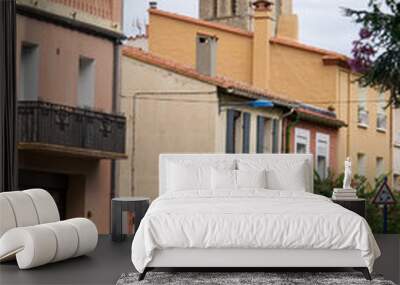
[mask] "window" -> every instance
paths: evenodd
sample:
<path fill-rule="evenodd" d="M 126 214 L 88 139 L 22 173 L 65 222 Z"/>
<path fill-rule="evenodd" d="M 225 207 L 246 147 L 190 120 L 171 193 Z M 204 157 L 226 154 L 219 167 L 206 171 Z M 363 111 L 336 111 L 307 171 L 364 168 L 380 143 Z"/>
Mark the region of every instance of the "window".
<path fill-rule="evenodd" d="M 369 88 L 358 85 L 358 122 L 359 126 L 363 127 L 367 127 L 369 123 L 369 114 L 367 108 L 367 101 L 368 89 Z"/>
<path fill-rule="evenodd" d="M 377 157 L 376 160 L 376 177 L 379 177 L 384 174 L 384 159 L 381 157 Z"/>
<path fill-rule="evenodd" d="M 235 110 L 228 110 L 227 113 L 226 143 L 226 153 L 249 153 L 250 149 L 250 127 L 251 117 L 250 113 L 246 112 L 242 112 Z"/>
<path fill-rule="evenodd" d="M 272 152 L 275 153 L 279 153 L 280 151 L 280 139 L 279 141 L 280 135 L 280 125 L 279 120 L 275 119 L 273 119 L 272 122 Z"/>
<path fill-rule="evenodd" d="M 198 72 L 210 76 L 216 76 L 216 58 L 217 38 L 212 36 L 202 35 L 197 35 L 196 54 L 196 68 Z"/>
<path fill-rule="evenodd" d="M 310 131 L 305 129 L 299 128 L 295 128 L 295 153 L 310 153 Z"/>
<path fill-rule="evenodd" d="M 326 178 L 328 176 L 329 158 L 330 136 L 326 134 L 321 133 L 317 133 L 316 136 L 316 167 L 317 172 L 322 179 Z"/>
<path fill-rule="evenodd" d="M 213 0 L 213 17 L 216 18 L 218 17 L 218 0 Z"/>
<path fill-rule="evenodd" d="M 231 0 L 231 14 L 234 15 L 232 16 L 237 15 L 237 0 Z"/>
<path fill-rule="evenodd" d="M 394 144 L 396 145 L 400 145 L 400 131 L 397 131 L 394 136 L 395 136 L 394 139 Z"/>
<path fill-rule="evenodd" d="M 229 153 L 234 153 L 238 152 L 241 148 L 242 139 L 242 135 L 241 112 L 234 110 L 227 110 L 227 116 L 226 139 L 226 152 Z"/>
<path fill-rule="evenodd" d="M 367 163 L 366 159 L 366 155 L 362 153 L 358 153 L 357 156 L 357 163 L 358 169 L 357 174 L 361 176 L 366 176 L 366 163 Z"/>
<path fill-rule="evenodd" d="M 378 95 L 377 111 L 377 115 L 376 128 L 379 130 L 386 130 L 386 124 L 387 118 L 385 110 L 386 103 L 385 100 L 385 94 L 381 92 Z"/>
<path fill-rule="evenodd" d="M 85 107 L 92 108 L 94 107 L 95 87 L 95 61 L 89 58 L 80 56 L 79 61 L 79 68 L 78 91 L 78 101 L 77 105 L 81 107 Z"/>
<path fill-rule="evenodd" d="M 257 140 L 256 147 L 257 153 L 271 153 L 272 151 L 272 139 L 271 141 L 272 126 L 271 122 L 272 120 L 267 118 L 263 116 L 258 116 L 257 119 Z"/>
<path fill-rule="evenodd" d="M 23 43 L 21 50 L 20 66 L 19 75 L 19 100 L 38 100 L 38 81 L 39 71 L 38 67 L 39 63 L 39 50 L 38 45 L 27 43 Z"/>

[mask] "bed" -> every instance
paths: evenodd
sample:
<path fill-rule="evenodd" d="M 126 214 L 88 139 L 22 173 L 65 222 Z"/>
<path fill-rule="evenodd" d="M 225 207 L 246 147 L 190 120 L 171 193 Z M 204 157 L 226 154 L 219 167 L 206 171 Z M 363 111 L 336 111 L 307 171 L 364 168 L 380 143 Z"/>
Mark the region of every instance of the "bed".
<path fill-rule="evenodd" d="M 155 268 L 213 267 L 234 268 L 241 270 L 245 268 L 296 267 L 349 267 L 362 271 L 366 279 L 370 279 L 374 261 L 380 254 L 379 248 L 365 219 L 322 196 L 313 194 L 313 156 L 309 154 L 161 154 L 159 161 L 159 197 L 154 200 L 136 232 L 132 245 L 132 262 L 140 274 L 139 279 L 143 279 L 148 271 Z"/>

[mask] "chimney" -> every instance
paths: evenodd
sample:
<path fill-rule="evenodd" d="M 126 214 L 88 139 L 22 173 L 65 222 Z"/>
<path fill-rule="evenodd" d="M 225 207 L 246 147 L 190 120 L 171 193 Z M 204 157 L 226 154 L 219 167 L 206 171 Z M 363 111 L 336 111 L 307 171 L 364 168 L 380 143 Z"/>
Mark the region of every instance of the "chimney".
<path fill-rule="evenodd" d="M 210 76 L 216 76 L 216 64 L 217 48 L 217 44 L 218 38 L 215 36 L 199 34 L 198 33 L 196 41 L 196 70 L 200 73 Z"/>
<path fill-rule="evenodd" d="M 157 2 L 155 1 L 150 1 L 149 4 L 149 8 L 152 9 L 157 9 Z"/>
<path fill-rule="evenodd" d="M 271 12 L 273 3 L 271 1 L 263 0 L 259 0 L 252 3 L 254 7 L 254 14 L 253 18 L 254 24 L 253 45 L 252 66 L 252 84 L 256 87 L 264 89 L 269 89 L 270 73 L 270 43 L 269 41 L 273 33 L 272 29 L 273 27 Z"/>
<path fill-rule="evenodd" d="M 282 37 L 289 38 L 294 40 L 298 40 L 298 18 L 296 14 L 293 14 L 292 4 L 292 0 L 279 0 L 281 4 L 279 6 L 279 11 L 277 11 L 278 14 L 276 18 L 277 18 L 277 35 L 278 37 Z"/>

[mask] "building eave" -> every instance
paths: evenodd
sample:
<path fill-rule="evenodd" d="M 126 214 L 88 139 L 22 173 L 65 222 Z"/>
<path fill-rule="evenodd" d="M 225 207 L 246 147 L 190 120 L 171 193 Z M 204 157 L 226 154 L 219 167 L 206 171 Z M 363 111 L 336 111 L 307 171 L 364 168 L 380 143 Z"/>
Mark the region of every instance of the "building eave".
<path fill-rule="evenodd" d="M 316 123 L 326 126 L 334 128 L 339 128 L 347 126 L 344 122 L 336 118 L 322 115 L 319 115 L 299 109 L 297 109 L 296 112 L 297 115 L 300 120 L 305 121 Z"/>

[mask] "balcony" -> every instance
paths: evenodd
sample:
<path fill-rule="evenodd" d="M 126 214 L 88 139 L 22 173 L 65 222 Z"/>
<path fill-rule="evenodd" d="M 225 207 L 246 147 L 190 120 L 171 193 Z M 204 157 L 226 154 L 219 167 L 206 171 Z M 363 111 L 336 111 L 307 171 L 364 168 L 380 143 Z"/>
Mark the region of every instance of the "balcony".
<path fill-rule="evenodd" d="M 38 101 L 18 101 L 18 108 L 17 116 L 18 124 L 17 128 L 18 144 L 18 148 L 27 150 L 60 153 L 64 155 L 68 155 L 98 159 L 114 159 L 125 158 L 125 137 L 126 121 L 124 116 L 106 113 L 85 109 Z"/>

